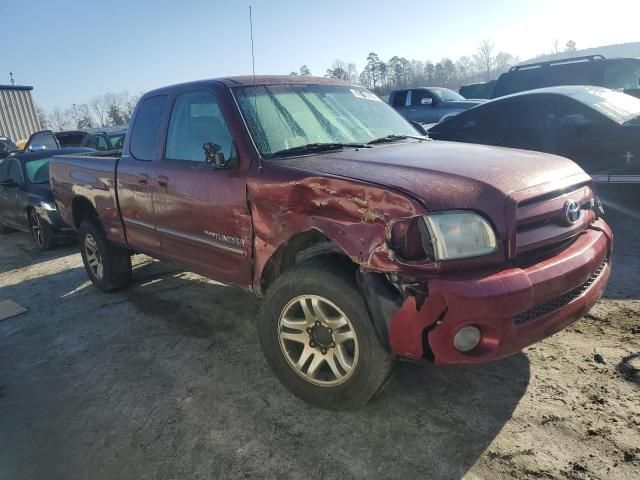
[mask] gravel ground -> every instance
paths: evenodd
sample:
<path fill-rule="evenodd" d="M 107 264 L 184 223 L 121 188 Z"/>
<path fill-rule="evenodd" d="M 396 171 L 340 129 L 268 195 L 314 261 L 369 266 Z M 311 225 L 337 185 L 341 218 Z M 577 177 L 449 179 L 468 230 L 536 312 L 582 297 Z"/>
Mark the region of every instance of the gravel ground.
<path fill-rule="evenodd" d="M 25 234 L 15 233 L 0 238 L 0 300 L 10 298 L 30 309 L 26 314 L 0 322 L 0 480 L 45 479 L 350 478 L 454 479 L 547 478 L 640 478 L 640 247 L 637 241 L 638 219 L 609 207 L 608 218 L 617 236 L 614 269 L 607 295 L 588 316 L 566 330 L 508 359 L 471 368 L 440 368 L 402 363 L 385 392 L 365 409 L 349 413 L 333 413 L 314 409 L 291 396 L 274 378 L 260 352 L 254 324 L 259 302 L 253 296 L 141 256 L 135 256 L 135 285 L 122 293 L 102 294 L 89 285 L 75 245 L 40 254 Z"/>

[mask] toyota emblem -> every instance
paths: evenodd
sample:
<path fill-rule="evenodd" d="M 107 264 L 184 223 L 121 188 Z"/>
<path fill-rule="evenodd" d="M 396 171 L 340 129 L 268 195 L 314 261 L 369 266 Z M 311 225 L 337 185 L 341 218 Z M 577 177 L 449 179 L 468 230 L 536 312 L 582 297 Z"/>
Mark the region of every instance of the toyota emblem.
<path fill-rule="evenodd" d="M 564 208 L 564 214 L 566 219 L 569 224 L 575 224 L 579 220 L 581 213 L 581 206 L 574 200 L 570 199 L 565 202 Z"/>

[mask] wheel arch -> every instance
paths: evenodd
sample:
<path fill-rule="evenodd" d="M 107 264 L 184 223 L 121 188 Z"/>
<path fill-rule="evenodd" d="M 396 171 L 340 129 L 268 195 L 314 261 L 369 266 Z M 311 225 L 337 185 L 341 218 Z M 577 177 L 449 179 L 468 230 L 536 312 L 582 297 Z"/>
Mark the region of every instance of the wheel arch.
<path fill-rule="evenodd" d="M 347 265 L 352 265 L 354 269 L 358 266 L 345 252 L 339 245 L 318 229 L 313 228 L 295 234 L 281 244 L 269 258 L 260 272 L 260 293 L 264 293 L 272 282 L 280 275 L 289 270 L 298 264 L 311 259 L 326 256 L 330 261 Z"/>
<path fill-rule="evenodd" d="M 75 196 L 72 201 L 72 213 L 73 225 L 77 230 L 84 219 L 91 217 L 99 218 L 97 211 L 92 203 L 86 197 L 82 196 Z"/>

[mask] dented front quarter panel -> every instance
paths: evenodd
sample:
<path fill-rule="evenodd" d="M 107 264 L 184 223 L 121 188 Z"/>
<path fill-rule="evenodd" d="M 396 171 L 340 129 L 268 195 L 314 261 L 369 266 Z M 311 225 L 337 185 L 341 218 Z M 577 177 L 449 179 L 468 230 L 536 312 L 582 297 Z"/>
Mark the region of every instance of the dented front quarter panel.
<path fill-rule="evenodd" d="M 399 192 L 364 182 L 327 175 L 310 174 L 301 170 L 278 166 L 276 161 L 265 166 L 261 174 L 253 180 L 248 182 L 248 191 L 252 212 L 255 242 L 254 288 L 260 292 L 260 280 L 266 264 L 276 251 L 295 235 L 302 232 L 316 230 L 320 232 L 342 249 L 353 261 L 364 269 L 382 272 L 402 269 L 402 265 L 396 262 L 387 242 L 391 226 L 396 220 L 426 213 L 426 209 L 418 202 Z"/>

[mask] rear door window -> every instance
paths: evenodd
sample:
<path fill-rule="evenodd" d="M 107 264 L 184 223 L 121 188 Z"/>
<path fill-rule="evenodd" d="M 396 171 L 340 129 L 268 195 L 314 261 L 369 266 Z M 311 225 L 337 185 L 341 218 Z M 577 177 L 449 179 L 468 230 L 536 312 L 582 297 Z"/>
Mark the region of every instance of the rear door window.
<path fill-rule="evenodd" d="M 406 91 L 399 91 L 394 95 L 392 107 L 401 107 L 406 105 L 407 93 L 409 92 L 405 90 Z"/>
<path fill-rule="evenodd" d="M 130 147 L 131 153 L 135 159 L 140 160 L 149 161 L 153 160 L 156 154 L 158 144 L 159 132 L 167 101 L 167 95 L 157 95 L 144 100 L 139 109 L 132 128 Z"/>

